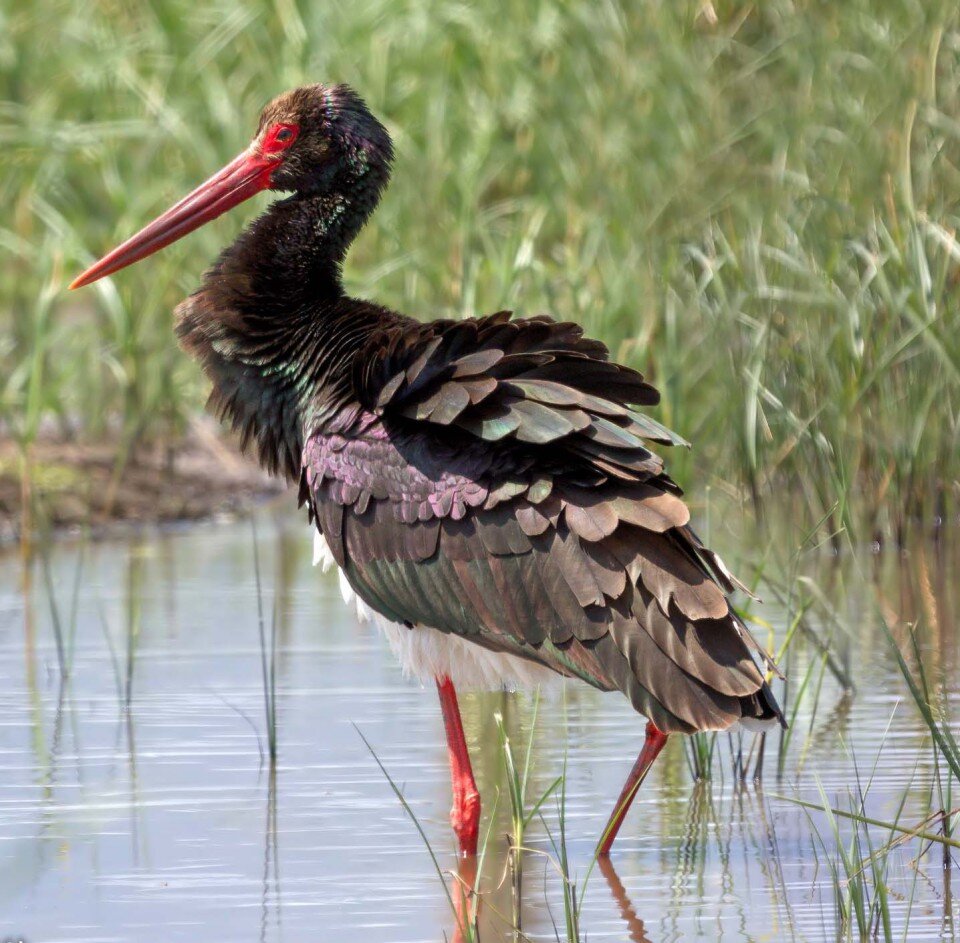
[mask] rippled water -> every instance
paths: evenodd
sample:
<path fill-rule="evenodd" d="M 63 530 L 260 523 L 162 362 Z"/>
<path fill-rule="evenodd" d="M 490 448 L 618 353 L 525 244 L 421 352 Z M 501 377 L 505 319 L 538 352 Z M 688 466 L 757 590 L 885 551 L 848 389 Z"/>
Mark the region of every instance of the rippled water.
<path fill-rule="evenodd" d="M 275 609 L 278 760 L 274 776 L 268 761 L 251 526 L 203 526 L 151 537 L 86 544 L 62 542 L 50 550 L 49 567 L 71 680 L 62 685 L 43 564 L 25 597 L 16 555 L 0 558 L 0 937 L 39 941 L 437 941 L 457 936 L 449 899 L 422 839 L 359 734 L 366 737 L 423 826 L 443 871 L 455 871 L 445 747 L 435 692 L 404 680 L 377 631 L 357 623 L 341 603 L 335 580 L 310 569 L 310 539 L 301 523 L 263 514 L 258 526 L 268 630 Z M 835 623 L 820 605 L 807 616 L 822 640 L 834 636 L 831 659 L 856 682 L 857 692 L 845 695 L 809 638 L 798 638 L 788 659 L 791 711 L 807 677 L 782 775 L 777 775 L 778 735 L 767 743 L 762 787 L 733 781 L 728 737 L 720 738 L 712 782 L 693 783 L 682 742 L 672 741 L 643 788 L 613 854 L 613 868 L 592 872 L 583 900 L 580 931 L 587 940 L 835 940 L 835 901 L 830 869 L 837 850 L 825 815 L 805 812 L 784 795 L 819 801 L 819 789 L 845 809 L 847 791 L 871 776 L 867 813 L 892 820 L 910 782 L 902 821 L 913 824 L 928 814 L 937 767 L 880 627 L 881 613 L 895 626 L 922 619 L 930 663 L 956 692 L 955 557 L 930 547 L 823 566 L 822 593 L 837 610 Z M 600 831 L 643 739 L 643 724 L 623 699 L 570 683 L 543 694 L 536 725 L 531 794 L 538 794 L 566 768 L 565 825 L 571 871 L 582 882 Z M 949 879 L 939 849 L 916 860 L 920 845 L 914 840 L 889 854 L 891 910 L 896 939 L 953 939 Z M 493 716 L 500 711 L 520 756 L 531 728 L 532 700 L 520 695 L 488 694 L 461 699 L 477 777 L 488 811 L 506 782 Z M 565 937 L 561 883 L 545 826 L 532 825 L 524 857 L 523 930 L 534 941 Z M 512 902 L 505 872 L 506 795 L 500 801 L 481 877 L 481 940 L 504 940 Z M 774 592 L 759 611 L 783 641 L 790 620 Z M 557 803 L 545 805 L 546 825 L 559 838 Z M 870 834 L 879 846 L 889 835 L 876 828 Z"/>

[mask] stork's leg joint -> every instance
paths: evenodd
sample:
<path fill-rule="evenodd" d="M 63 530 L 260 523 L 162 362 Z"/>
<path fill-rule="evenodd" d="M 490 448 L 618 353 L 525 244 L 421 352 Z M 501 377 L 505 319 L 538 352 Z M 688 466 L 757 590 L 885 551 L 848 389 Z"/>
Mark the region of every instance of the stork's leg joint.
<path fill-rule="evenodd" d="M 480 818 L 481 814 L 481 797 L 474 784 L 465 791 L 459 797 L 455 796 L 450 816 L 451 824 L 458 839 L 460 854 L 464 856 L 476 856 L 478 846 Z"/>
<path fill-rule="evenodd" d="M 458 841 L 460 855 L 466 857 L 473 856 L 477 854 L 481 808 L 481 798 L 475 782 L 464 732 L 455 687 L 448 677 L 436 678 L 441 705 L 448 748 L 453 798 L 450 820 Z"/>

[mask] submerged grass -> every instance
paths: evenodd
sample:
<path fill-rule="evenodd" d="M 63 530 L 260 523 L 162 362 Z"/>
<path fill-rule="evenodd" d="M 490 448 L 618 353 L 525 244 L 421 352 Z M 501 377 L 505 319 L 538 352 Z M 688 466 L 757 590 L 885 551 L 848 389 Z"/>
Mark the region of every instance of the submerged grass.
<path fill-rule="evenodd" d="M 671 458 L 679 480 L 696 485 L 716 479 L 761 505 L 770 494 L 831 531 L 845 526 L 856 540 L 944 517 L 956 499 L 960 448 L 960 125 L 960 23 L 955 2 L 739 3 L 509 0 L 471 6 L 430 0 L 364 0 L 346 5 L 168 0 L 125 8 L 76 0 L 20 0 L 0 14 L 0 194 L 9 210 L 0 227 L 0 422 L 21 444 L 28 488 L 30 446 L 43 424 L 89 436 L 119 433 L 123 457 L 145 438 L 175 439 L 204 396 L 198 371 L 175 351 L 168 313 L 239 225 L 237 217 L 218 222 L 139 267 L 78 296 L 62 291 L 70 276 L 245 146 L 262 102 L 287 86 L 321 80 L 350 80 L 386 118 L 397 143 L 396 183 L 347 266 L 351 289 L 422 317 L 474 314 L 509 307 L 578 320 L 609 343 L 614 354 L 648 372 L 665 394 L 659 415 L 698 447 Z"/>
<path fill-rule="evenodd" d="M 274 603 L 269 640 L 268 644 L 265 624 L 259 548 L 255 521 L 251 521 L 252 533 L 253 558 L 257 604 L 257 616 L 264 702 L 265 720 L 267 731 L 268 754 L 271 768 L 275 768 L 277 759 L 276 666 L 277 624 L 276 595 Z"/>

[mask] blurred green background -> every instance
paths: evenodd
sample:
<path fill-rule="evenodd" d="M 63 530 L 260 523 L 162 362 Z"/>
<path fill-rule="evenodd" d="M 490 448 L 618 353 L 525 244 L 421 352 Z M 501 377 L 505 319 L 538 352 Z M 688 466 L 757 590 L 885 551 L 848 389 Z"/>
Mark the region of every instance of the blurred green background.
<path fill-rule="evenodd" d="M 248 142 L 263 103 L 287 87 L 318 81 L 352 83 L 387 122 L 399 154 L 387 199 L 348 260 L 350 289 L 423 318 L 483 313 L 507 307 L 577 320 L 654 380 L 664 394 L 658 417 L 695 443 L 695 452 L 670 455 L 672 471 L 693 492 L 712 484 L 738 497 L 790 507 L 805 519 L 868 536 L 949 513 L 960 490 L 960 241 L 960 23 L 957 3 L 913 0 L 757 3 L 600 0 L 504 0 L 494 3 L 406 0 L 210 2 L 206 0 L 9 0 L 0 10 L 0 302 L 0 427 L 25 455 L 39 434 L 114 441 L 123 455 L 145 442 L 175 443 L 206 397 L 199 370 L 175 349 L 170 312 L 215 254 L 266 201 L 232 213 L 140 265 L 80 293 L 64 291 L 72 276 L 212 172 Z"/>

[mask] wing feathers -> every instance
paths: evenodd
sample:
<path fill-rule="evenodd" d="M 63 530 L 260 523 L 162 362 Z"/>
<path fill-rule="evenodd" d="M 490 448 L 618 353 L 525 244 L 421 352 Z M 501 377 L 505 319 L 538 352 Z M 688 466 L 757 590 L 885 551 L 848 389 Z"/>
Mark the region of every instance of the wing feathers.
<path fill-rule="evenodd" d="M 628 405 L 656 403 L 657 395 L 638 372 L 608 361 L 605 346 L 584 338 L 578 326 L 539 318 L 514 322 L 505 311 L 481 320 L 398 323 L 372 337 L 352 376 L 359 400 L 355 425 L 306 438 L 302 495 L 349 581 L 370 606 L 398 621 L 454 632 L 487 647 L 533 659 L 562 674 L 577 676 L 602 689 L 619 689 L 664 731 L 722 730 L 744 716 L 767 719 L 781 716 L 751 653 L 752 640 L 723 594 L 743 586 L 689 528 L 689 511 L 649 443 L 684 444 L 680 438 Z"/>
<path fill-rule="evenodd" d="M 655 390 L 635 371 L 609 361 L 605 346 L 585 338 L 577 325 L 540 318 L 509 322 L 507 312 L 489 318 L 423 325 L 402 321 L 374 335 L 359 358 L 353 379 L 361 399 L 374 413 L 457 427 L 490 443 L 509 439 L 538 446 L 580 436 L 595 445 L 583 455 L 595 454 L 605 461 L 602 450 L 609 448 L 640 452 L 634 461 L 651 461 L 651 454 L 643 445 L 644 439 L 671 444 L 683 442 L 651 418 L 630 412 L 626 403 L 651 404 L 659 400 Z M 657 475 L 660 469 L 651 466 L 642 470 Z"/>

